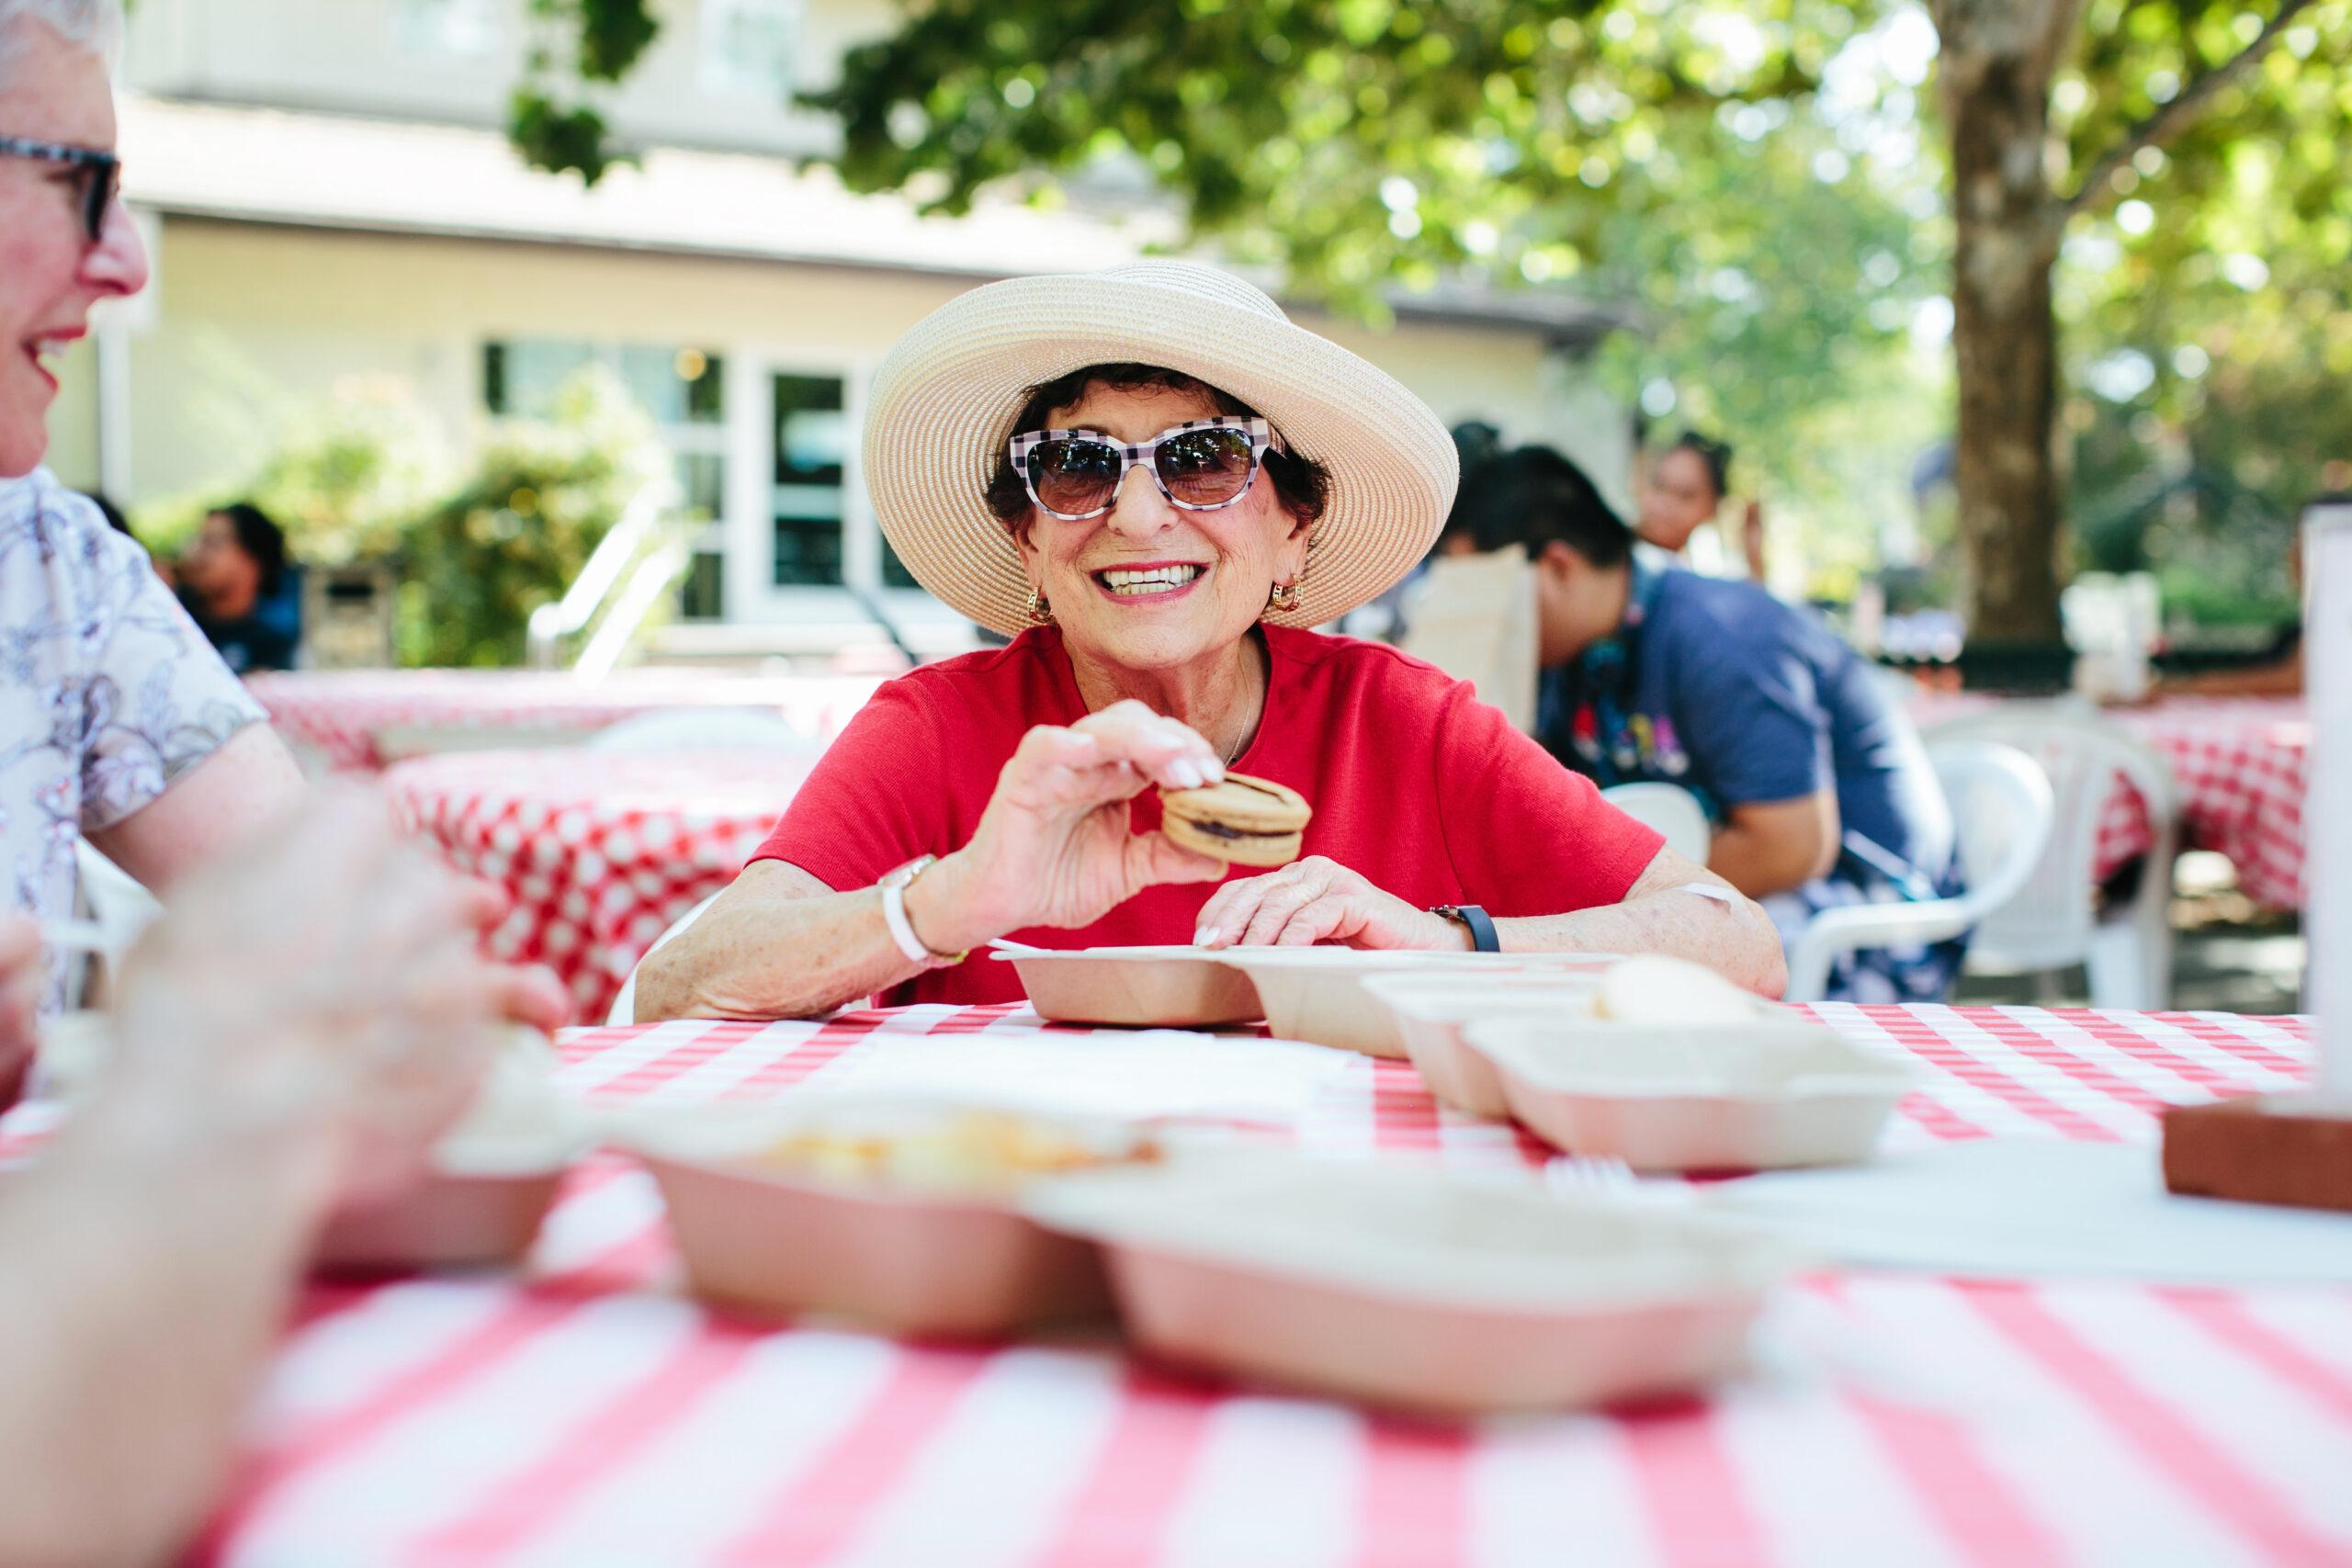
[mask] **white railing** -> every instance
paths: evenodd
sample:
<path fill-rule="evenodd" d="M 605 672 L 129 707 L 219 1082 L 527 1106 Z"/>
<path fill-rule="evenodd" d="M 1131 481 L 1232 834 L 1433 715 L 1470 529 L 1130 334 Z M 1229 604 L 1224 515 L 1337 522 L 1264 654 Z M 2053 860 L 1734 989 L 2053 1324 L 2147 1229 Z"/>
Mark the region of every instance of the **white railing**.
<path fill-rule="evenodd" d="M 642 489 L 592 553 L 580 574 L 559 601 L 534 609 L 527 625 L 526 660 L 535 669 L 558 669 L 564 639 L 584 629 L 595 618 L 650 536 L 662 528 L 669 487 L 657 482 Z M 621 595 L 573 667 L 593 681 L 609 672 L 666 587 L 686 565 L 687 551 L 673 540 L 663 543 L 629 575 Z"/>

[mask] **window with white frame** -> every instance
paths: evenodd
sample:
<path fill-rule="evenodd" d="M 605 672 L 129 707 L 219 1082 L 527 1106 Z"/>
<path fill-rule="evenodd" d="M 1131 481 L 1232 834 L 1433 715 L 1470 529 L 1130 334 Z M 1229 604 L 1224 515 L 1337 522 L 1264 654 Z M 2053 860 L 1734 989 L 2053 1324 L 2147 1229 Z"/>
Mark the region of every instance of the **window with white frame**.
<path fill-rule="evenodd" d="M 795 62 L 801 18 L 800 0 L 703 0 L 698 17 L 700 84 L 706 92 L 777 103 L 786 102 L 795 89 Z"/>
<path fill-rule="evenodd" d="M 699 347 L 520 338 L 486 343 L 483 356 L 483 403 L 494 414 L 540 417 L 550 412 L 556 393 L 567 379 L 588 365 L 601 365 L 612 373 L 655 423 L 673 458 L 681 506 L 689 518 L 701 521 L 683 591 L 682 613 L 688 618 L 715 618 L 722 615 L 725 504 L 728 457 L 723 359 L 717 351 Z"/>
<path fill-rule="evenodd" d="M 773 376 L 773 582 L 777 587 L 841 585 L 844 581 L 845 471 L 850 439 L 844 384 L 841 377 L 783 373 Z"/>

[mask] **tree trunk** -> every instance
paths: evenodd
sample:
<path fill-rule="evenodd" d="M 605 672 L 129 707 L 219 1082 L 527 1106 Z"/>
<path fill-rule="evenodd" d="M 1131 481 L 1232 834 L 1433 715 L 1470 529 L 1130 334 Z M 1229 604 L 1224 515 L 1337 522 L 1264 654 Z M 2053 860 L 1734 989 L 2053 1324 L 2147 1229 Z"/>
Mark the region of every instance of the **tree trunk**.
<path fill-rule="evenodd" d="M 1955 477 L 1968 588 L 1968 635 L 1980 644 L 2059 641 L 2060 500 L 2054 446 L 2057 333 L 2051 275 L 2061 225 L 2046 167 L 2049 67 L 2012 17 L 1990 19 L 2005 8 L 1996 3 L 1960 19 L 1946 14 L 1940 85 L 1951 139 L 1956 233 L 1952 297 L 1958 406 Z"/>

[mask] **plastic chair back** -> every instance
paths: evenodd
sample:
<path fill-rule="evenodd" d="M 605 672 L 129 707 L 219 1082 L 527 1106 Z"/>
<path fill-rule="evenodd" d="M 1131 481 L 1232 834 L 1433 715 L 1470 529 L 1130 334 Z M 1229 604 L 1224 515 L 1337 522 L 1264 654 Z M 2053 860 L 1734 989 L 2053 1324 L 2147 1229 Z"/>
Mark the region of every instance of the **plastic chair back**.
<path fill-rule="evenodd" d="M 1821 1000 L 1836 957 L 1851 951 L 1928 944 L 1962 935 L 2019 895 L 2046 851 L 2052 821 L 2052 796 L 2048 781 L 2031 759 L 2006 745 L 1974 740 L 1928 741 L 1928 754 L 1951 807 L 1969 888 L 1962 896 L 1921 901 L 1853 905 L 1826 909 L 1813 918 L 1788 948 L 1788 1001 Z"/>
<path fill-rule="evenodd" d="M 1663 834 L 1668 848 L 1702 865 L 1711 847 L 1712 829 L 1702 807 L 1691 793 L 1670 784 L 1644 782 L 1613 786 L 1601 791 L 1602 799 L 1626 815 Z"/>
<path fill-rule="evenodd" d="M 2041 704 L 2008 702 L 1938 725 L 1928 734 L 1928 745 L 1989 742 L 2009 747 L 2033 760 L 2048 779 L 2052 795 L 2052 824 L 2047 849 L 2016 897 L 1989 910 L 1971 944 L 1971 966 L 1990 971 L 2027 972 L 2064 967 L 2086 960 L 2097 931 L 2098 912 L 2094 897 L 2099 820 L 2119 773 L 2142 795 L 2157 833 L 2157 857 L 2143 885 L 2141 898 L 2168 899 L 2170 854 L 2178 812 L 2170 768 L 2157 752 L 2086 704 L 2063 701 Z"/>

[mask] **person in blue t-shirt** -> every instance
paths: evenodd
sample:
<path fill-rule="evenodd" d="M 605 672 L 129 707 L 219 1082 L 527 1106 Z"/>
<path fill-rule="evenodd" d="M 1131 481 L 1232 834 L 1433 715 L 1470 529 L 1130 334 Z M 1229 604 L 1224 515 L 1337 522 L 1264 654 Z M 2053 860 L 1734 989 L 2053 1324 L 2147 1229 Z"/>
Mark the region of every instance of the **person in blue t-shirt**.
<path fill-rule="evenodd" d="M 1561 760 L 1605 786 L 1637 781 L 1665 781 L 1693 792 L 1715 824 L 1708 867 L 1767 907 L 1788 941 L 1815 911 L 1837 905 L 1946 897 L 1961 886 L 1951 815 L 1914 727 L 1883 693 L 1868 664 L 1814 614 L 1781 603 L 1758 585 L 1653 568 L 1635 559 L 1632 534 L 1577 467 L 1553 449 L 1532 446 L 1502 453 L 1466 474 L 1447 531 L 1479 551 L 1522 547 L 1536 566 L 1541 677 L 1536 736 Z M 1828 994 L 1837 1000 L 1904 1001 L 1940 998 L 1956 975 L 1964 945 L 1955 941 L 1928 948 L 1859 953 L 1837 965 Z"/>
<path fill-rule="evenodd" d="M 182 604 L 232 671 L 239 674 L 293 668 L 300 639 L 300 577 L 288 562 L 285 536 L 279 526 L 256 506 L 240 502 L 210 512 L 197 541 L 178 566 L 176 580 Z"/>

